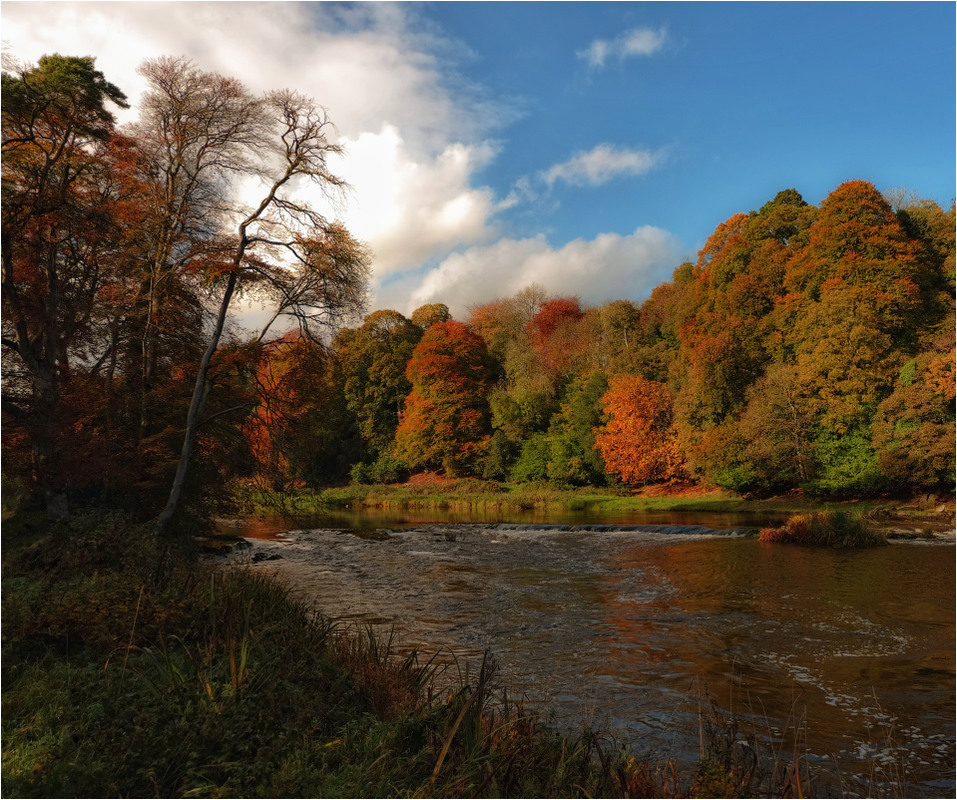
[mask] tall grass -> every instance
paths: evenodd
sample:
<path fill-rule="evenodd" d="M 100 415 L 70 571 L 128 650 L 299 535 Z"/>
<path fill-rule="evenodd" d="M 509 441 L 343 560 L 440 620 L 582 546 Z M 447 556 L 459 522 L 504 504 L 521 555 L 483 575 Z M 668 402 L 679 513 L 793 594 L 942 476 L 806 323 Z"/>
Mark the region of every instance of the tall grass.
<path fill-rule="evenodd" d="M 887 544 L 886 534 L 871 527 L 864 515 L 837 511 L 820 511 L 811 513 L 793 515 L 781 527 L 762 529 L 759 535 L 759 541 L 773 543 L 786 543 L 844 548 L 863 548 Z"/>

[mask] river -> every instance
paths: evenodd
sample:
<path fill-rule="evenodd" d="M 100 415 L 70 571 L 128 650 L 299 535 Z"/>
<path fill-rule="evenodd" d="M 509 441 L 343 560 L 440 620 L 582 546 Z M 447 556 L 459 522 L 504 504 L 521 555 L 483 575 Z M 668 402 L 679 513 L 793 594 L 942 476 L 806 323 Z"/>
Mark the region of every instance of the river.
<path fill-rule="evenodd" d="M 647 530 L 590 530 L 549 527 L 534 519 L 531 525 L 464 524 L 453 520 L 431 525 L 407 517 L 397 521 L 351 519 L 348 529 L 321 527 L 280 532 L 275 524 L 245 528 L 261 558 L 278 554 L 282 559 L 259 562 L 256 568 L 274 570 L 325 616 L 394 628 L 401 642 L 427 653 L 439 649 L 476 668 L 487 647 L 497 656 L 500 680 L 514 693 L 523 693 L 557 726 L 570 729 L 584 723 L 628 741 L 640 752 L 692 762 L 698 757 L 698 715 L 713 704 L 733 713 L 771 749 L 783 755 L 798 752 L 813 777 L 805 796 L 954 796 L 955 556 L 953 539 L 852 551 L 763 544 L 752 538 L 712 534 L 699 527 L 664 533 Z M 667 515 L 671 523 L 725 528 L 762 523 L 740 518 Z M 665 519 L 626 520 L 660 526 Z"/>

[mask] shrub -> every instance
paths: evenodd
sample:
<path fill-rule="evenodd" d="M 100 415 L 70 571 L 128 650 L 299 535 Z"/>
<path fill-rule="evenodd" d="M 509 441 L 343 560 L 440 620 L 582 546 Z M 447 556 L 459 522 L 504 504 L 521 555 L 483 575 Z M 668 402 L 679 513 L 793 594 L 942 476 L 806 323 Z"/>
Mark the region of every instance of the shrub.
<path fill-rule="evenodd" d="M 857 548 L 881 545 L 887 543 L 886 535 L 870 527 L 863 516 L 840 511 L 825 511 L 791 516 L 780 528 L 768 528 L 760 530 L 759 541 L 771 543 L 786 543 L 838 547 L 853 547 Z"/>

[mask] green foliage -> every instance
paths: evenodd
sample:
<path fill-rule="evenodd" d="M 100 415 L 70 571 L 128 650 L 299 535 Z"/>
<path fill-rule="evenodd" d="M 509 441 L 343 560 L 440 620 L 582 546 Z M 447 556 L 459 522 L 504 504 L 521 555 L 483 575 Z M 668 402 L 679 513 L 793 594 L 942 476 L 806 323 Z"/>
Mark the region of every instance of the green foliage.
<path fill-rule="evenodd" d="M 109 135 L 114 119 L 105 103 L 110 102 L 122 108 L 128 108 L 125 95 L 118 87 L 106 80 L 102 72 L 95 69 L 95 57 L 68 57 L 55 54 L 42 56 L 35 67 L 19 75 L 4 71 L 2 78 L 2 106 L 5 128 L 9 119 L 37 122 L 39 118 L 57 115 L 64 121 L 72 122 L 77 135 L 102 140 Z"/>
<path fill-rule="evenodd" d="M 487 480 L 505 480 L 509 475 L 513 464 L 519 452 L 518 446 L 508 438 L 502 430 L 496 430 L 492 435 L 481 468 L 481 477 Z"/>
<path fill-rule="evenodd" d="M 814 452 L 817 463 L 816 476 L 802 487 L 813 493 L 834 495 L 867 494 L 884 489 L 886 480 L 878 465 L 877 455 L 871 443 L 871 430 L 864 426 L 840 433 L 822 427 L 815 440 Z"/>
<path fill-rule="evenodd" d="M 397 312 L 385 309 L 368 315 L 359 329 L 340 332 L 334 343 L 339 380 L 349 411 L 353 414 L 365 448 L 373 460 L 390 450 L 399 419 L 402 402 L 412 388 L 406 374 L 407 364 L 422 335 L 421 328 Z"/>
<path fill-rule="evenodd" d="M 358 462 L 351 467 L 350 476 L 353 482 L 363 484 L 375 483 L 380 484 L 400 483 L 408 479 L 410 472 L 408 465 L 388 453 L 382 453 L 376 461 L 371 464 Z"/>
<path fill-rule="evenodd" d="M 604 372 L 596 371 L 578 376 L 570 384 L 560 411 L 553 417 L 549 433 L 551 459 L 548 468 L 548 478 L 560 484 L 604 486 L 608 481 L 603 461 L 596 447 L 595 430 L 602 422 L 603 410 L 602 398 L 608 388 L 608 379 Z"/>
<path fill-rule="evenodd" d="M 543 481 L 548 479 L 549 463 L 551 456 L 551 444 L 548 434 L 540 433 L 532 436 L 524 443 L 518 457 L 512 466 L 510 476 L 512 480 L 523 482 Z"/>
<path fill-rule="evenodd" d="M 915 381 L 917 374 L 917 365 L 916 360 L 911 359 L 902 367 L 901 367 L 898 378 L 899 382 L 902 386 L 911 386 Z"/>

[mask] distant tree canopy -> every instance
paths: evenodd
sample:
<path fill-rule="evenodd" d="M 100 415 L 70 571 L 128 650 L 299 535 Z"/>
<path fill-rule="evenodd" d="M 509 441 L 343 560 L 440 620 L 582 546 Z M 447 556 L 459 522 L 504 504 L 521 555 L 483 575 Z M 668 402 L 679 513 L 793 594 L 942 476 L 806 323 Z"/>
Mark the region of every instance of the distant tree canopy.
<path fill-rule="evenodd" d="M 289 91 L 253 96 L 238 82 L 173 57 L 147 61 L 140 70 L 149 85 L 136 122 L 118 131 L 110 107 L 126 105 L 124 95 L 95 68 L 94 59 L 54 56 L 3 71 L 2 309 L 4 478 L 22 484 L 51 513 L 66 513 L 70 503 L 114 504 L 169 522 L 184 503 L 213 504 L 231 478 L 257 482 L 272 489 L 354 480 L 395 481 L 415 471 L 573 485 L 694 481 L 749 493 L 797 488 L 828 495 L 953 488 L 955 477 L 955 209 L 898 193 L 890 204 L 869 182 L 850 180 L 813 207 L 794 189 L 783 190 L 756 211 L 736 214 L 717 226 L 694 262 L 683 264 L 641 304 L 622 298 L 594 308 L 536 285 L 473 308 L 458 322 L 441 303 L 421 306 L 408 317 L 394 310 L 376 310 L 360 321 L 371 259 L 362 245 L 290 190 L 304 181 L 334 195 L 343 186 L 326 161 L 339 152 L 323 109 Z M 226 324 L 233 297 L 259 296 L 272 308 L 263 329 L 249 334 Z M 238 212 L 240 178 L 259 183 L 260 199 Z"/>

